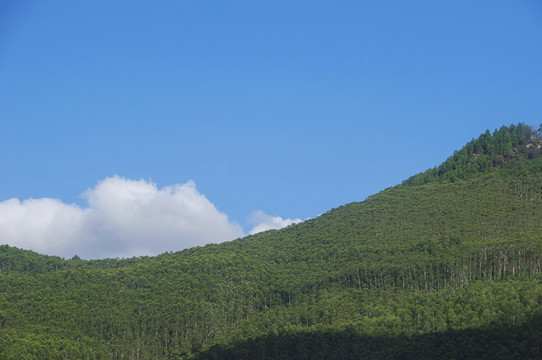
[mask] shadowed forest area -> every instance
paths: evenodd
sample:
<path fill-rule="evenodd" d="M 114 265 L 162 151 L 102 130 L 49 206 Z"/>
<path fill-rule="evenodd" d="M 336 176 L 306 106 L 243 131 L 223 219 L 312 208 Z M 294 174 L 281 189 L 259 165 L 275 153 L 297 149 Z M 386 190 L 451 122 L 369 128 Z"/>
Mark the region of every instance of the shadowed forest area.
<path fill-rule="evenodd" d="M 402 335 L 388 336 L 360 335 L 358 329 L 352 328 L 273 335 L 269 335 L 229 345 L 216 345 L 195 357 L 199 360 L 242 359 L 250 360 L 263 359 L 276 360 L 285 359 L 330 360 L 379 359 L 400 359 L 407 360 L 430 359 L 538 359 L 542 357 L 542 317 L 539 315 L 518 326 L 506 326 L 500 327 L 490 326 L 460 330 L 451 330 L 410 336 Z"/>

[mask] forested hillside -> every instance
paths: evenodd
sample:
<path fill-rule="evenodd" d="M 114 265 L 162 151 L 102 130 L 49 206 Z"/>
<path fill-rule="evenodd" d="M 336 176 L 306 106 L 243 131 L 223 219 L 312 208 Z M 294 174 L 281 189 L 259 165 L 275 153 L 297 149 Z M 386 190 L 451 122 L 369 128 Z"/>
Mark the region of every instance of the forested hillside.
<path fill-rule="evenodd" d="M 280 230 L 269 231 L 230 242 L 167 253 L 154 257 L 86 261 L 46 256 L 7 246 L 0 246 L 0 359 L 417 359 L 542 359 L 542 164 L 540 135 L 521 124 L 482 134 L 439 166 L 359 202 L 347 204 L 315 218 Z"/>
<path fill-rule="evenodd" d="M 471 141 L 460 150 L 456 152 L 439 166 L 416 175 L 402 183 L 406 185 L 418 185 L 433 182 L 452 182 L 463 179 L 468 179 L 492 172 L 497 172 L 511 176 L 522 174 L 528 172 L 542 172 L 542 162 L 539 157 L 542 152 L 542 143 L 540 135 L 527 125 L 521 124 L 502 127 L 491 134 L 488 130 L 478 138 Z M 542 125 L 538 131 L 542 130 Z M 537 161 L 528 161 L 535 159 Z"/>

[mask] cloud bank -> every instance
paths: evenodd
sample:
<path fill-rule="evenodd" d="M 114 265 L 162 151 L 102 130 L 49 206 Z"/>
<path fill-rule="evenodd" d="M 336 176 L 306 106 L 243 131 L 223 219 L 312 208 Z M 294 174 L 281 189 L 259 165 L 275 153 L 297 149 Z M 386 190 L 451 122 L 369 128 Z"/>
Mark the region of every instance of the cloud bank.
<path fill-rule="evenodd" d="M 249 232 L 251 235 L 257 233 L 273 229 L 278 229 L 294 224 L 302 222 L 302 220 L 298 218 L 294 219 L 284 219 L 278 216 L 273 217 L 263 212 L 264 211 L 257 210 L 252 214 L 250 222 L 255 226 Z"/>
<path fill-rule="evenodd" d="M 47 198 L 21 200 L 13 199 L 0 202 L 0 243 L 33 250 L 40 253 L 62 256 L 67 258 L 77 254 L 84 259 L 112 257 L 127 257 L 145 255 L 154 255 L 167 251 L 173 251 L 195 246 L 226 241 L 245 236 L 242 227 L 229 220 L 227 215 L 221 212 L 203 195 L 198 192 L 192 180 L 184 184 L 158 188 L 154 183 L 141 180 L 132 180 L 116 176 L 101 181 L 93 188 L 83 194 L 89 205 L 85 208 L 72 204 L 65 204 L 59 200 Z"/>

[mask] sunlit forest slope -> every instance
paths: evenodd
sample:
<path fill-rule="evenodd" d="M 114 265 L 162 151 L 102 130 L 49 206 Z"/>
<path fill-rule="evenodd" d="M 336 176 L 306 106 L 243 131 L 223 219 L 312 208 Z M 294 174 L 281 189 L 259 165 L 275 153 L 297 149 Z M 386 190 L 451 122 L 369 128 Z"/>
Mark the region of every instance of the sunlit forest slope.
<path fill-rule="evenodd" d="M 542 142 L 539 133 L 520 123 L 480 135 L 437 167 L 412 177 L 361 202 L 350 203 L 299 224 L 224 243 L 142 258 L 92 260 L 68 259 L 46 256 L 4 245 L 0 246 L 0 359 L 438 359 L 542 359 Z"/>

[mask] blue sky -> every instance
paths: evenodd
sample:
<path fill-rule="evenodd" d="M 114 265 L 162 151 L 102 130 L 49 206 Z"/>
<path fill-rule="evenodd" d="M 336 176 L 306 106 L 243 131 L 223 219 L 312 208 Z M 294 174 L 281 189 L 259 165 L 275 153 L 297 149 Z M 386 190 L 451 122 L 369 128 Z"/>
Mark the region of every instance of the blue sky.
<path fill-rule="evenodd" d="M 0 152 L 0 205 L 7 215 L 0 219 L 0 242 L 66 257 L 77 252 L 84 257 L 125 256 L 150 254 L 243 236 L 265 221 L 284 225 L 292 221 L 314 217 L 334 207 L 364 198 L 436 165 L 485 130 L 520 122 L 535 126 L 542 123 L 542 7 L 537 0 L 503 1 L 255 1 L 87 1 L 26 1 L 5 0 L 0 2 Z M 148 218 L 174 203 L 190 204 L 182 193 L 204 203 L 217 218 L 227 217 L 224 235 L 200 234 L 197 241 L 174 242 L 175 237 L 191 238 L 198 229 L 158 236 L 174 239 L 159 248 L 145 246 L 142 238 L 136 250 L 129 250 L 128 220 L 123 225 L 83 220 L 86 235 L 74 230 L 70 239 L 51 247 L 64 220 L 51 225 L 50 218 L 65 210 L 76 217 L 96 209 L 89 199 L 101 199 L 95 204 L 111 204 L 103 196 L 116 196 L 127 188 L 173 202 L 166 206 L 157 200 L 140 212 Z M 80 247 L 77 242 L 109 237 L 122 242 L 114 252 L 99 252 Z M 34 233 L 22 234 L 36 218 L 47 217 Z M 175 209 L 171 219 L 199 206 Z M 44 201 L 30 211 L 28 199 Z M 101 220 L 119 203 L 102 211 Z M 39 238 L 44 229 L 50 232 L 50 238 Z M 102 229 L 116 228 L 114 236 Z M 146 236 L 155 234 L 150 224 Z"/>

